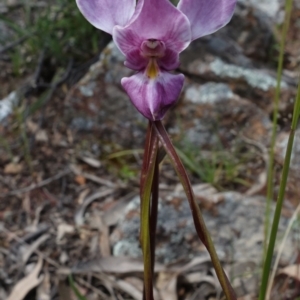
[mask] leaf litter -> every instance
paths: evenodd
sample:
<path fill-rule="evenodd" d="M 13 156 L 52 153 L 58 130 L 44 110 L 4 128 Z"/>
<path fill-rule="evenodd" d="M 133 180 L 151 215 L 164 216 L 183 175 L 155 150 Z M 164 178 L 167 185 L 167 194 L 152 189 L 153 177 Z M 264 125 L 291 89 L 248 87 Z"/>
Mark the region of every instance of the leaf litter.
<path fill-rule="evenodd" d="M 1 142 L 0 158 L 0 298 L 12 300 L 55 299 L 77 300 L 66 278 L 71 273 L 79 290 L 88 299 L 141 299 L 143 266 L 138 246 L 134 249 L 138 234 L 130 221 L 136 222 L 139 211 L 133 199 L 137 196 L 140 153 L 136 151 L 134 155 L 120 156 L 123 151 L 142 148 L 146 124 L 131 107 L 117 83 L 120 77 L 129 75 L 121 63 L 122 59 L 110 43 L 99 60 L 77 84 L 54 88 L 51 99 L 43 109 L 34 113 L 24 124 L 29 140 L 31 160 L 24 159 L 26 150 L 19 137 L 18 125 L 13 116 L 6 116 L 5 122 L 0 122 L 0 134 L 7 141 L 12 157 Z M 263 202 L 258 197 L 265 193 L 266 150 L 268 146 L 272 104 L 275 63 L 270 57 L 271 46 L 276 44 L 274 21 L 259 10 L 259 5 L 248 2 L 247 6 L 239 5 L 232 23 L 217 34 L 198 41 L 190 47 L 183 58 L 182 70 L 188 73 L 187 83 L 177 107 L 166 118 L 165 122 L 174 140 L 187 158 L 195 157 L 189 169 L 199 202 L 214 230 L 226 240 L 226 230 L 215 224 L 221 209 L 227 209 L 228 198 L 239 198 L 234 204 L 246 202 L 245 210 L 252 219 L 251 223 L 256 217 L 250 214 L 250 201 Z M 180 235 L 188 226 L 189 218 L 183 219 L 177 228 L 170 221 L 170 208 L 164 216 L 158 234 L 158 258 L 155 271 L 156 299 L 206 299 L 221 299 L 219 286 L 212 271 L 209 258 L 203 254 L 203 246 L 196 240 L 193 231 Z M 299 8 L 295 7 L 290 41 L 287 46 L 280 124 L 278 139 L 275 186 L 278 182 L 281 165 L 283 146 L 291 108 L 289 100 L 295 95 L 295 69 L 299 62 L 298 55 L 300 31 L 296 24 Z M 241 300 L 256 299 L 258 283 L 258 264 L 244 254 L 244 258 L 231 256 L 241 245 L 237 244 L 220 247 L 224 265 Z M 288 239 L 283 255 L 291 248 L 294 255 L 282 257 L 273 288 L 273 299 L 286 293 L 297 295 L 299 261 L 297 244 Z M 161 164 L 162 174 L 161 206 L 170 205 L 177 211 L 183 210 L 183 201 L 172 169 L 167 160 Z M 239 242 L 249 245 L 249 251 L 260 258 L 259 247 L 262 236 L 257 225 L 257 235 L 245 236 L 240 224 L 231 221 L 230 227 L 233 236 L 242 236 Z M 290 179 L 285 212 L 286 220 L 292 216 L 299 199 L 299 174 L 295 170 Z M 131 237 L 126 241 L 131 256 L 115 256 L 116 246 L 127 234 Z M 26 100 L 30 104 L 34 104 L 38 96 L 29 93 Z M 254 78 L 256 74 L 263 74 L 264 78 L 260 83 Z M 179 244 L 188 244 L 188 252 L 183 251 Z M 299 170 L 296 155 L 293 168 Z M 286 284 L 289 279 L 293 280 L 291 285 Z M 265 40 L 274 40 L 267 45 Z M 258 206 L 256 213 L 264 207 Z M 167 263 L 162 258 L 171 259 Z M 172 258 L 173 252 L 178 254 Z"/>

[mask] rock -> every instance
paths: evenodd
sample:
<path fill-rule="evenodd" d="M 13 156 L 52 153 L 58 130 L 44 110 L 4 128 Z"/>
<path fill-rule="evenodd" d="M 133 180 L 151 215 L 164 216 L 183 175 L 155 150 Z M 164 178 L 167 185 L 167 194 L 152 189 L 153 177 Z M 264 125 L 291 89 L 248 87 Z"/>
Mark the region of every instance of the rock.
<path fill-rule="evenodd" d="M 278 0 L 239 0 L 240 3 L 247 5 L 250 7 L 254 7 L 259 10 L 263 12 L 268 16 L 275 20 L 277 19 L 277 22 L 282 21 L 282 13 L 280 16 L 280 14 L 282 6 L 282 1 Z M 281 17 L 280 19 L 277 18 Z"/>
<path fill-rule="evenodd" d="M 18 103 L 20 100 L 18 93 L 14 91 L 15 92 L 12 92 L 6 97 L 4 99 L 0 100 L 0 122 L 1 122 L 12 113 L 13 109 Z"/>
<path fill-rule="evenodd" d="M 289 138 L 290 132 L 282 132 L 278 134 L 276 142 L 275 151 L 278 159 L 283 165 L 285 156 Z M 291 163 L 290 168 L 295 171 L 299 172 L 300 168 L 300 129 L 298 129 L 295 134 L 294 143 L 291 160 Z"/>
<path fill-rule="evenodd" d="M 197 104 L 214 104 L 218 102 L 222 99 L 222 100 L 226 100 L 230 99 L 234 97 L 233 93 L 228 85 L 221 83 L 217 83 L 209 82 L 203 85 L 192 85 L 187 88 L 185 92 L 185 99 L 193 103 Z"/>
<path fill-rule="evenodd" d="M 182 98 L 183 98 L 182 109 L 180 106 L 184 118 L 192 120 L 187 125 L 185 137 L 187 141 L 198 147 L 205 148 L 216 148 L 220 143 L 220 138 L 224 144 L 229 146 L 232 142 L 245 137 L 261 143 L 267 146 L 269 142 L 269 135 L 271 128 L 271 122 L 268 115 L 254 104 L 246 99 L 242 99 L 232 91 L 229 85 L 218 83 L 209 82 L 202 85 L 194 83 L 188 84 L 185 87 Z"/>
<path fill-rule="evenodd" d="M 136 147 L 141 147 L 144 139 L 144 133 L 147 122 L 136 110 L 131 103 L 127 95 L 123 90 L 121 86 L 121 77 L 130 76 L 133 72 L 124 66 L 124 58 L 113 42 L 111 42 L 102 53 L 99 60 L 96 64 L 92 65 L 89 71 L 79 82 L 70 97 L 70 106 L 72 110 L 69 114 L 73 117 L 70 121 L 71 125 L 74 129 L 88 131 L 97 131 L 103 142 L 106 140 L 110 143 L 116 143 L 125 148 L 131 148 L 133 139 L 137 141 Z"/>
<path fill-rule="evenodd" d="M 234 80 L 238 80 L 246 82 L 249 86 L 249 87 L 261 90 L 265 92 L 275 88 L 277 83 L 276 79 L 264 71 L 255 69 L 249 69 L 225 63 L 225 62 L 219 59 L 215 59 L 209 66 L 210 70 L 217 76 L 220 78 L 230 80 L 230 79 Z M 284 82 L 282 82 L 282 88 L 285 89 L 287 88 L 287 84 Z M 198 67 L 199 72 L 201 73 L 201 69 Z"/>
<path fill-rule="evenodd" d="M 265 198 L 259 196 L 251 197 L 246 197 L 242 194 L 234 192 L 224 192 L 217 195 L 223 197 L 223 201 L 219 202 L 215 206 L 213 210 L 203 210 L 204 218 L 216 247 L 218 253 L 222 261 L 239 263 L 243 262 L 252 261 L 258 266 L 261 262 L 263 251 L 264 229 Z M 157 228 L 157 241 L 156 254 L 157 260 L 166 263 L 171 263 L 181 259 L 189 259 L 195 256 L 206 256 L 207 253 L 203 245 L 198 239 L 195 230 L 188 202 L 182 192 L 175 192 L 170 195 L 163 195 L 160 201 Z M 124 213 L 124 217 L 120 220 L 116 229 L 112 236 L 113 250 L 114 255 L 119 256 L 126 255 L 134 257 L 142 256 L 139 241 L 139 198 L 135 197 L 129 204 Z M 289 237 L 284 252 L 282 256 L 281 263 L 286 264 L 294 255 L 293 250 L 295 246 L 292 238 Z M 278 236 L 282 236 L 287 224 L 288 219 L 282 218 L 279 229 Z M 205 197 L 210 197 L 204 193 Z"/>
<path fill-rule="evenodd" d="M 87 132 L 92 130 L 92 129 L 96 127 L 95 121 L 91 118 L 85 117 L 74 117 L 71 122 L 71 128 L 80 131 L 87 131 Z"/>
<path fill-rule="evenodd" d="M 262 109 L 268 114 L 272 113 L 275 90 L 277 83 L 274 61 L 270 61 L 270 57 L 277 57 L 278 54 L 274 52 L 277 39 L 274 34 L 276 25 L 275 21 L 255 6 L 250 5 L 252 0 L 239 1 L 233 18 L 229 24 L 221 30 L 212 35 L 194 41 L 181 55 L 181 64 L 180 69 L 191 77 L 194 81 L 203 83 L 212 82 L 229 84 L 232 91 L 241 97 L 249 100 Z M 295 97 L 297 84 L 296 80 L 285 73 L 282 78 L 281 87 L 282 88 L 280 110 L 282 112 L 289 110 L 289 100 Z M 252 1 L 258 3 L 266 3 L 263 1 Z"/>

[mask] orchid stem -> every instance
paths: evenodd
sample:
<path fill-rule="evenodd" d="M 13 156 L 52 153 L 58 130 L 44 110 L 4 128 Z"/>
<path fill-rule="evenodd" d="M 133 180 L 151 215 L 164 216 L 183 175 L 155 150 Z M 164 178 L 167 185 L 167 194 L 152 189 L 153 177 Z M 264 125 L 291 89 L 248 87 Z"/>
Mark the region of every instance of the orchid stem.
<path fill-rule="evenodd" d="M 155 236 L 155 233 L 157 214 L 158 186 L 158 138 L 151 122 L 149 122 L 146 139 L 142 170 L 141 175 L 140 187 L 141 209 L 141 225 L 140 238 L 144 261 L 144 285 L 143 300 L 153 300 L 153 283 Z M 151 203 L 151 194 L 155 196 L 152 199 L 152 206 Z"/>
<path fill-rule="evenodd" d="M 150 225 L 150 238 L 151 254 L 152 270 L 152 274 L 154 274 L 155 253 L 156 232 L 157 221 L 158 211 L 159 188 L 159 160 L 158 155 L 155 162 L 155 164 L 154 175 L 152 185 L 152 193 L 151 204 Z"/>

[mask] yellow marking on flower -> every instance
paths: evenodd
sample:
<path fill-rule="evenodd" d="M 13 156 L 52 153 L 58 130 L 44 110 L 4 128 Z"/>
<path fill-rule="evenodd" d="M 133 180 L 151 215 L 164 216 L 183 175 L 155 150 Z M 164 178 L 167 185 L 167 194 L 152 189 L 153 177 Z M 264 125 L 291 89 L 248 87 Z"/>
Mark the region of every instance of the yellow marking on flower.
<path fill-rule="evenodd" d="M 150 58 L 146 71 L 147 76 L 151 79 L 153 79 L 157 77 L 159 73 L 159 68 L 157 64 L 156 59 L 152 58 Z"/>

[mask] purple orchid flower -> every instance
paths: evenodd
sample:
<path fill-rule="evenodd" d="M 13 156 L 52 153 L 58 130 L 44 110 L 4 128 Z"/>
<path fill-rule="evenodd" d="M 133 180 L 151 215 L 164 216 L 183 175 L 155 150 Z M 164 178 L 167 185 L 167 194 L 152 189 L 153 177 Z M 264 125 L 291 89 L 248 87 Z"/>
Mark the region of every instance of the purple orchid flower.
<path fill-rule="evenodd" d="M 80 10 L 87 20 L 96 27 L 112 35 L 114 42 L 126 58 L 125 66 L 137 72 L 133 76 L 122 79 L 121 83 L 137 110 L 148 119 L 152 121 L 161 120 L 169 108 L 175 104 L 182 89 L 184 81 L 184 75 L 170 73 L 179 66 L 179 55 L 193 40 L 212 33 L 224 26 L 230 21 L 236 4 L 236 0 L 180 0 L 177 8 L 168 0 L 121 0 L 76 0 Z"/>

